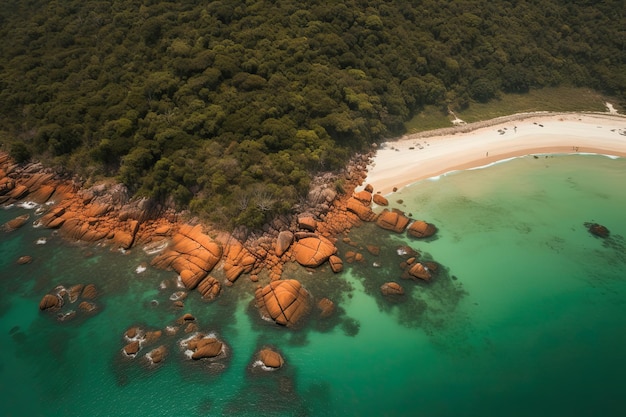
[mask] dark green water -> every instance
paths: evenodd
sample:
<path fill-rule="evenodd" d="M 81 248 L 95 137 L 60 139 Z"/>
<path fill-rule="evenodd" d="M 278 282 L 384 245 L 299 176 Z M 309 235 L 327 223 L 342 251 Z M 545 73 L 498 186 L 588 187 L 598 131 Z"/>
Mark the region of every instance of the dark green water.
<path fill-rule="evenodd" d="M 390 196 L 391 204 L 440 227 L 435 239 L 419 241 L 366 225 L 349 234 L 366 261 L 348 266 L 342 275 L 334 275 L 326 268 L 311 274 L 299 268 L 287 268 L 286 278 L 298 278 L 316 298 L 329 297 L 339 306 L 335 317 L 323 320 L 313 313 L 300 330 L 278 328 L 261 320 L 251 303 L 255 286 L 244 277 L 212 303 L 202 302 L 194 292 L 185 301 L 185 310 L 175 310 L 168 296 L 177 288 L 159 289 L 163 281 L 174 283 L 175 274 L 150 268 L 138 274 L 135 268 L 151 259 L 139 248 L 123 255 L 104 247 L 68 244 L 49 231 L 28 226 L 0 237 L 0 416 L 114 416 L 175 415 L 414 416 L 626 416 L 626 250 L 626 160 L 595 156 L 561 156 L 544 158 L 522 158 L 483 169 L 450 174 L 439 179 L 423 181 Z M 169 349 L 164 363 L 150 368 L 144 358 L 145 349 L 133 360 L 122 357 L 123 331 L 136 324 L 153 331 L 171 325 L 184 312 L 194 313 L 203 332 L 216 332 L 228 345 L 229 357 L 220 370 L 187 360 L 177 342 L 188 335 L 164 336 L 158 341 Z M 69 285 L 92 282 L 99 288 L 98 313 L 63 322 L 38 310 L 39 299 L 58 284 Z M 443 265 L 440 274 L 429 285 L 401 279 L 399 246 L 408 245 Z M 282 352 L 288 365 L 274 373 L 251 371 L 252 354 L 263 345 L 273 345 Z M 397 300 L 384 299 L 378 289 L 383 282 L 394 280 L 404 286 L 407 295 Z M 589 220 L 604 224 L 612 231 L 608 241 L 591 236 L 582 225 Z M 0 224 L 25 212 L 24 207 L 0 209 Z M 35 260 L 26 266 L 15 264 L 20 255 L 31 255 Z M 379 245 L 382 251 L 375 257 L 364 248 L 366 244 Z M 340 254 L 351 248 L 339 243 Z M 45 237 L 47 244 L 35 243 Z"/>

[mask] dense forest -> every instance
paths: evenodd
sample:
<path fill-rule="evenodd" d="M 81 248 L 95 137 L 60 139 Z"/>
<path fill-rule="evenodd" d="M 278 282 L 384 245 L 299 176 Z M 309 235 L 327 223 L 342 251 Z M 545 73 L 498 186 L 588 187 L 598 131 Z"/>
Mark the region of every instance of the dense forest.
<path fill-rule="evenodd" d="M 626 99 L 626 11 L 623 0 L 592 1 L 536 0 L 366 0 L 247 0 L 196 1 L 122 0 L 4 0 L 0 15 L 0 142 L 19 162 L 36 158 L 93 179 L 112 176 L 126 184 L 133 193 L 172 203 L 225 225 L 259 226 L 274 214 L 286 212 L 307 192 L 312 175 L 342 167 L 351 155 L 380 140 L 402 134 L 404 123 L 426 105 L 455 109 L 495 98 L 503 92 L 523 93 L 533 88 L 560 85 L 587 86 Z"/>

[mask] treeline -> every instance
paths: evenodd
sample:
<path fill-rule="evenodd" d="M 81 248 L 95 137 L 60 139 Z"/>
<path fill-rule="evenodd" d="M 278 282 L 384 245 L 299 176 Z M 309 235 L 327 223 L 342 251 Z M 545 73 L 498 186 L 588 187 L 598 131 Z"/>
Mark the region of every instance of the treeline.
<path fill-rule="evenodd" d="M 501 92 L 523 93 L 532 88 L 567 84 L 594 88 L 626 99 L 626 18 L 622 0 L 588 1 L 379 0 L 361 1 L 240 0 L 167 2 L 145 0 L 81 1 L 6 0 L 0 13 L 0 142 L 20 161 L 34 157 L 58 164 L 89 178 L 114 175 L 136 193 L 187 207 L 225 225 L 260 226 L 269 216 L 288 211 L 307 191 L 311 176 L 319 171 L 340 169 L 351 154 L 381 139 L 403 133 L 403 123 L 429 103 L 452 109 L 495 98 Z"/>

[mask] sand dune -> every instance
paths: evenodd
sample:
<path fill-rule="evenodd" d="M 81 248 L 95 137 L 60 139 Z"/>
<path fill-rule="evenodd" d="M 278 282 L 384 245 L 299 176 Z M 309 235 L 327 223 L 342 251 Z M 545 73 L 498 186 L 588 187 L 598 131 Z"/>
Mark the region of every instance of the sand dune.
<path fill-rule="evenodd" d="M 460 127 L 406 136 L 397 140 L 384 143 L 378 150 L 368 170 L 368 174 L 364 184 L 371 184 L 378 193 L 389 194 L 395 187 L 400 188 L 422 179 L 433 177 L 452 171 L 471 168 L 518 156 L 536 154 L 561 154 L 594 153 L 626 157 L 626 116 L 606 113 L 535 113 L 516 115 Z"/>

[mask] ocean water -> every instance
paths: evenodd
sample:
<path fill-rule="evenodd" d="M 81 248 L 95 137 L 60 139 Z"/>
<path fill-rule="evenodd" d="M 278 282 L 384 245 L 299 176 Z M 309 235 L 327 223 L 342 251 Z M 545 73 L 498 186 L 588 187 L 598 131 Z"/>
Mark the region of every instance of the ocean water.
<path fill-rule="evenodd" d="M 425 241 L 387 232 L 370 223 L 354 229 L 338 245 L 341 256 L 351 249 L 362 254 L 364 261 L 346 265 L 344 273 L 335 276 L 326 266 L 312 273 L 295 266 L 286 267 L 285 278 L 298 278 L 317 300 L 328 296 L 338 307 L 332 318 L 322 319 L 314 308 L 300 329 L 279 328 L 262 320 L 252 303 L 255 285 L 244 276 L 212 302 L 203 302 L 196 293 L 189 293 L 183 310 L 174 308 L 169 296 L 177 290 L 175 273 L 145 267 L 151 257 L 138 247 L 127 253 L 113 252 L 108 247 L 65 242 L 52 231 L 33 227 L 36 211 L 16 206 L 0 210 L 0 224 L 26 212 L 32 214 L 29 224 L 14 232 L 0 234 L 0 416 L 223 416 L 621 416 L 626 415 L 626 191 L 626 161 L 601 155 L 523 157 L 486 168 L 454 173 L 413 184 L 389 196 L 391 205 L 439 227 L 436 236 Z M 181 331 L 171 337 L 165 334 L 152 346 L 165 345 L 169 350 L 163 363 L 150 367 L 144 357 L 148 347 L 132 360 L 122 356 L 125 330 L 136 325 L 148 330 L 164 330 L 186 311 L 195 315 L 201 331 L 216 334 L 226 342 L 228 357 L 216 365 L 188 360 L 177 343 L 188 335 Z M 94 283 L 98 289 L 96 314 L 79 313 L 66 322 L 37 309 L 41 297 L 59 285 L 67 286 Z M 398 250 L 407 246 L 418 252 L 421 260 L 433 260 L 441 264 L 437 276 L 429 283 L 402 279 L 401 263 L 408 257 Z M 254 352 L 267 344 L 281 351 L 287 364 L 276 372 L 264 372 L 252 366 Z M 379 293 L 380 284 L 394 280 L 404 287 L 406 295 L 388 299 Z M 612 233 L 607 240 L 589 235 L 583 223 L 593 221 L 607 226 Z M 24 254 L 34 257 L 31 264 L 19 265 L 15 261 Z M 378 246 L 380 253 L 372 256 L 366 245 Z"/>

